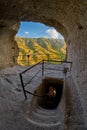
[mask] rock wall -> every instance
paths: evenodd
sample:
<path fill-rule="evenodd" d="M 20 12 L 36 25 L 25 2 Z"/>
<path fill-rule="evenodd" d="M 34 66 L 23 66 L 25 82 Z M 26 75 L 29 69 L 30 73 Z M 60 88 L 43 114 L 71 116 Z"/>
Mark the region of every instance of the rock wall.
<path fill-rule="evenodd" d="M 72 61 L 73 62 L 72 71 L 72 75 L 74 80 L 76 84 L 77 90 L 79 92 L 81 101 L 84 109 L 84 115 L 87 123 L 87 77 L 87 35 L 87 0 L 52 0 L 42 0 L 44 1 L 38 0 L 28 0 L 30 1 L 24 0 L 14 0 L 10 1 L 2 0 L 4 1 L 0 1 L 0 49 L 0 68 L 5 67 L 6 67 L 11 63 L 12 66 L 14 62 L 13 57 L 16 52 L 17 55 L 18 51 L 16 43 L 15 45 L 14 37 L 18 29 L 18 25 L 16 23 L 17 30 L 14 29 L 15 22 L 14 21 L 18 22 L 21 21 L 31 21 L 40 22 L 46 24 L 46 25 L 55 27 L 64 37 L 67 44 L 68 52 L 68 60 Z M 10 21 L 11 22 L 6 22 L 6 20 Z"/>
<path fill-rule="evenodd" d="M 16 24 L 16 27 L 15 25 L 13 26 L 9 26 L 10 22 L 7 26 L 5 23 L 5 26 L 0 27 L 0 69 L 10 66 L 14 65 L 16 63 L 15 60 L 16 57 L 14 57 L 18 55 L 18 48 L 15 40 L 13 39 L 15 39 L 15 35 L 18 29 Z"/>
<path fill-rule="evenodd" d="M 80 26 L 82 25 L 78 26 L 76 27 L 78 28 L 74 28 L 72 33 L 71 37 L 68 38 L 72 39 L 67 41 L 68 53 L 68 60 L 71 60 L 73 62 L 72 73 L 73 78 L 77 88 L 78 94 L 79 92 L 80 100 L 81 100 L 84 111 L 84 115 L 85 113 L 84 117 L 86 118 L 86 123 L 87 121 L 87 111 L 86 113 L 87 109 L 87 93 L 86 95 L 87 91 L 87 36 L 86 38 L 87 30 L 86 25 Z"/>

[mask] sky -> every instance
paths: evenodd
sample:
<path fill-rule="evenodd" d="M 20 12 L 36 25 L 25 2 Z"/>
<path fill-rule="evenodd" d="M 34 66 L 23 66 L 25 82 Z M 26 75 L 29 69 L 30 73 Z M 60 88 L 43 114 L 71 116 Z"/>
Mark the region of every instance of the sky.
<path fill-rule="evenodd" d="M 18 36 L 22 37 L 37 38 L 50 38 L 59 39 L 63 39 L 63 36 L 55 30 L 55 28 L 47 26 L 43 24 L 36 22 L 21 22 L 20 27 L 17 34 L 15 35 Z"/>

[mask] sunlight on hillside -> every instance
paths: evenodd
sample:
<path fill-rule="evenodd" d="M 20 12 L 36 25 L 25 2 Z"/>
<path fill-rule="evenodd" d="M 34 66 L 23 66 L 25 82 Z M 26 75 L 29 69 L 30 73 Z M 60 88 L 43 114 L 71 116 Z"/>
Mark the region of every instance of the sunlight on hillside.
<path fill-rule="evenodd" d="M 25 31 L 23 28 L 22 31 L 22 36 L 20 32 L 19 33 L 15 38 L 17 42 L 19 50 L 19 55 L 17 59 L 18 64 L 23 65 L 21 66 L 26 66 L 35 64 L 40 61 L 45 60 L 61 60 L 61 61 L 65 60 L 66 54 L 66 44 L 63 38 L 56 30 L 52 28 L 50 30 L 50 28 L 46 26 L 47 27 L 45 30 L 45 27 L 42 27 L 42 31 L 43 33 L 42 37 L 43 37 L 43 35 L 47 38 L 39 38 L 42 36 L 39 37 L 39 32 L 34 32 L 34 34 L 37 33 L 38 35 L 38 39 L 37 37 L 33 39 L 31 35 L 27 36 L 29 34 L 33 31 L 32 30 L 29 25 L 29 29 L 27 32 L 26 28 L 26 25 L 24 25 L 23 27 L 25 26 Z M 23 36 L 23 32 L 25 32 L 26 32 L 26 36 L 25 33 L 24 34 Z M 41 24 L 40 26 L 40 32 L 41 30 Z M 52 35 L 53 33 L 53 36 L 50 36 Z M 21 25 L 20 28 L 21 30 Z M 49 33 L 50 35 L 48 35 Z"/>

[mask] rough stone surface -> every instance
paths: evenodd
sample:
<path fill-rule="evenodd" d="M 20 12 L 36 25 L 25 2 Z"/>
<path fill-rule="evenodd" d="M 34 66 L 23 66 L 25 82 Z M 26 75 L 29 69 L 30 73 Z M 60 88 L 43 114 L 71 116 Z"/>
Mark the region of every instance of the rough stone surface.
<path fill-rule="evenodd" d="M 13 56 L 18 52 L 17 47 L 17 46 L 14 41 L 14 37 L 16 33 L 18 28 L 15 29 L 16 25 L 18 27 L 17 23 L 19 24 L 20 21 L 34 21 L 43 23 L 49 26 L 52 26 L 56 28 L 56 30 L 60 32 L 64 37 L 67 45 L 68 53 L 68 60 L 72 61 L 73 62 L 72 71 L 73 78 L 76 85 L 76 88 L 80 96 L 79 96 L 84 109 L 85 125 L 87 125 L 87 76 L 87 0 L 52 0 L 42 0 L 44 1 L 38 0 L 2 0 L 4 1 L 0 1 L 0 68 L 6 67 L 12 65 L 13 65 Z M 16 49 L 11 49 L 14 48 Z"/>
<path fill-rule="evenodd" d="M 38 97 L 32 97 L 32 95 L 29 95 L 27 100 L 24 100 L 24 96 L 22 90 L 21 84 L 19 76 L 19 73 L 26 69 L 25 68 L 17 66 L 12 68 L 11 68 L 0 71 L 0 130 L 19 130 L 19 129 L 23 130 L 27 129 L 25 130 L 85 130 L 85 120 L 83 114 L 83 110 L 79 96 L 74 83 L 73 81 L 70 73 L 66 76 L 66 80 L 63 90 L 64 90 L 62 96 L 61 100 L 57 108 L 52 110 L 45 109 L 39 106 L 38 107 L 37 100 Z M 32 92 L 34 92 L 38 87 L 38 81 L 40 80 L 39 86 L 41 83 L 41 78 L 42 80 L 41 74 L 40 72 L 36 78 L 28 85 L 26 89 Z M 25 73 L 24 77 L 24 81 L 29 81 L 30 76 L 31 77 L 33 70 L 29 73 Z M 59 72 L 55 71 L 55 78 L 64 78 L 64 74 L 61 72 Z M 45 71 L 45 76 L 49 76 L 53 77 L 53 72 L 48 71 Z M 52 65 L 48 66 L 52 68 L 55 66 L 55 68 L 61 68 L 56 65 Z M 40 67 L 41 66 L 38 66 L 38 70 Z M 37 69 L 34 70 L 37 72 Z M 10 71 L 10 76 L 9 73 L 9 69 Z M 8 77 L 7 75 L 8 72 Z M 3 76 L 2 74 L 3 72 Z"/>
<path fill-rule="evenodd" d="M 0 69 L 10 66 L 14 65 L 15 63 L 15 59 L 18 54 L 18 49 L 16 41 L 14 40 L 15 38 L 14 37 L 18 29 L 19 25 L 18 23 L 15 24 L 10 26 L 10 25 L 7 27 L 1 27 L 0 30 Z"/>

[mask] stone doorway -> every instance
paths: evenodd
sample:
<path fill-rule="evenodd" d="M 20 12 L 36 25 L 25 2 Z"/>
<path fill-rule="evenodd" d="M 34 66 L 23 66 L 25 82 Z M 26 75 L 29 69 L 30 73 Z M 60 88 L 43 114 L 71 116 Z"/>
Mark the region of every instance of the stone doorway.
<path fill-rule="evenodd" d="M 37 104 L 42 107 L 48 109 L 53 109 L 57 108 L 57 107 L 59 104 L 60 103 L 63 91 L 63 80 L 61 79 L 59 79 L 47 77 L 48 78 L 44 78 L 41 84 L 36 91 L 38 94 L 43 95 L 43 97 L 41 98 L 38 97 L 37 100 Z"/>

